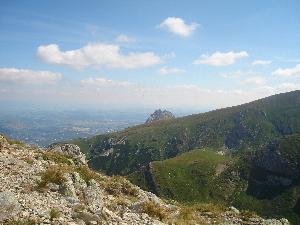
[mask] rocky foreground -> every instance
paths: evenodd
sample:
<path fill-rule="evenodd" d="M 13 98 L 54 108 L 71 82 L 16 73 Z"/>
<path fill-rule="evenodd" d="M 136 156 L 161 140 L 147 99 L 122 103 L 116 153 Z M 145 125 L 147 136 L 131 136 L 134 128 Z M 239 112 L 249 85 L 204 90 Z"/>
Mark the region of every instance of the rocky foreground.
<path fill-rule="evenodd" d="M 162 200 L 153 194 L 142 190 L 122 177 L 108 177 L 89 169 L 84 155 L 76 145 L 55 145 L 45 149 L 34 148 L 17 142 L 11 141 L 0 135 L 0 224 L 24 225 L 39 224 L 64 224 L 68 225 L 83 224 L 158 224 L 219 224 L 224 225 L 239 224 L 286 225 L 290 223 L 285 219 L 263 219 L 248 211 L 240 211 L 232 207 L 217 206 L 210 204 L 199 204 L 191 206 L 184 206 L 174 202 L 169 202 Z"/>

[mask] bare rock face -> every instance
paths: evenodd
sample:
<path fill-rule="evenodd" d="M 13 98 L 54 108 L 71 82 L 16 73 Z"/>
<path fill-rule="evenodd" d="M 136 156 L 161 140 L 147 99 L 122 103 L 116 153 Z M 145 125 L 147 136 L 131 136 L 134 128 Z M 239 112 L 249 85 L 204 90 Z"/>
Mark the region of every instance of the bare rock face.
<path fill-rule="evenodd" d="M 159 110 L 157 110 L 152 114 L 150 116 L 145 123 L 147 124 L 152 123 L 158 121 L 173 119 L 176 117 L 170 112 L 170 111 L 158 109 Z"/>

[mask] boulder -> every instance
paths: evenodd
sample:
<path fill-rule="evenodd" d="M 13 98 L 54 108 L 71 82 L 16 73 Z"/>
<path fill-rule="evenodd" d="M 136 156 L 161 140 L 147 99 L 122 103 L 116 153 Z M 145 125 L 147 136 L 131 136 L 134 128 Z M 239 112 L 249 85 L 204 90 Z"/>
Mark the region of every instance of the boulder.
<path fill-rule="evenodd" d="M 0 192 L 0 222 L 10 219 L 16 216 L 21 210 L 20 204 L 18 202 L 14 196 L 14 195 L 12 192 L 8 191 L 3 191 L 5 192 Z"/>

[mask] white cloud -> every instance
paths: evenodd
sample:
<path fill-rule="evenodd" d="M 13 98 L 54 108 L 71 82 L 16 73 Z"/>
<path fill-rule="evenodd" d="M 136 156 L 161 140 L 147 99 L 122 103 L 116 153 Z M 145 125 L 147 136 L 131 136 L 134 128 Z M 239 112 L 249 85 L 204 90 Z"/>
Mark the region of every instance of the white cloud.
<path fill-rule="evenodd" d="M 74 50 L 65 51 L 61 51 L 58 45 L 54 44 L 39 46 L 37 50 L 37 54 L 41 59 L 47 63 L 54 64 L 66 65 L 77 69 L 81 69 L 89 66 L 98 67 L 104 67 L 114 69 L 114 68 L 125 69 L 134 69 L 152 66 L 158 64 L 162 62 L 161 58 L 152 52 L 147 52 L 141 53 L 131 52 L 125 55 L 120 52 L 120 47 L 116 45 L 108 44 L 89 44 L 81 48 Z"/>
<path fill-rule="evenodd" d="M 259 76 L 255 76 L 248 78 L 243 81 L 242 80 L 242 84 L 262 85 L 266 83 L 266 81 L 263 77 Z"/>
<path fill-rule="evenodd" d="M 219 74 L 223 77 L 226 78 L 239 78 L 242 74 L 242 73 L 239 69 L 239 71 L 232 72 Z"/>
<path fill-rule="evenodd" d="M 279 68 L 272 73 L 272 75 L 284 77 L 287 77 L 300 76 L 300 64 L 297 64 L 295 67 L 282 69 L 283 68 Z"/>
<path fill-rule="evenodd" d="M 163 67 L 159 69 L 159 73 L 163 75 L 172 74 L 180 74 L 185 73 L 185 70 L 177 68 L 167 67 Z"/>
<path fill-rule="evenodd" d="M 100 78 L 89 78 L 79 81 L 84 85 L 89 85 L 101 87 L 126 87 L 131 85 L 133 84 L 127 81 L 115 81 L 102 77 L 98 77 Z"/>
<path fill-rule="evenodd" d="M 193 64 L 203 64 L 215 66 L 225 66 L 233 64 L 237 61 L 236 60 L 243 58 L 248 56 L 248 53 L 246 51 L 236 52 L 231 51 L 226 53 L 216 52 L 211 55 L 202 55 L 201 58 L 194 61 Z"/>
<path fill-rule="evenodd" d="M 272 63 L 272 61 L 268 60 L 256 60 L 252 62 L 252 65 L 268 65 Z"/>
<path fill-rule="evenodd" d="M 300 85 L 295 83 L 283 83 L 279 85 L 278 88 L 280 91 L 285 92 L 289 91 L 298 90 L 300 89 Z"/>
<path fill-rule="evenodd" d="M 135 39 L 131 38 L 126 35 L 122 34 L 121 34 L 117 36 L 115 40 L 118 42 L 124 43 L 128 43 L 135 42 Z"/>
<path fill-rule="evenodd" d="M 33 84 L 48 83 L 52 83 L 62 79 L 62 74 L 48 71 L 36 71 L 24 69 L 10 68 L 0 68 L 0 82 L 15 83 L 24 83 Z"/>
<path fill-rule="evenodd" d="M 198 26 L 198 24 L 194 22 L 193 22 L 190 24 L 186 24 L 184 20 L 180 18 L 172 17 L 168 17 L 158 26 L 162 28 L 163 28 L 172 33 L 182 37 L 186 37 L 190 36 L 193 32 Z"/>

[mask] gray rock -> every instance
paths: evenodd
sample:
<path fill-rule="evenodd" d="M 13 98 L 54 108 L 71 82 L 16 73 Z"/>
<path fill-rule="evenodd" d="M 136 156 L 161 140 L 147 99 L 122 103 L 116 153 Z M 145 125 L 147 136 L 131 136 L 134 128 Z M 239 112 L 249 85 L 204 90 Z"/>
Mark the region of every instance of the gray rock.
<path fill-rule="evenodd" d="M 232 206 L 228 207 L 230 208 L 230 210 L 237 214 L 241 213 L 240 212 L 239 210 Z"/>
<path fill-rule="evenodd" d="M 74 205 L 80 203 L 80 200 L 78 198 L 70 197 L 68 197 L 68 196 L 64 198 L 70 203 Z"/>
<path fill-rule="evenodd" d="M 103 206 L 103 192 L 96 181 L 92 179 L 92 180 L 89 181 L 89 185 L 84 189 L 84 193 L 86 204 L 89 206 L 90 210 L 94 211 L 95 212 L 101 210 Z"/>
<path fill-rule="evenodd" d="M 76 190 L 77 189 L 83 189 L 87 187 L 87 186 L 86 182 L 82 179 L 79 173 L 75 172 L 72 173 L 73 184 Z"/>
<path fill-rule="evenodd" d="M 64 176 L 65 181 L 60 187 L 60 193 L 67 197 L 72 197 L 70 198 L 78 199 L 77 194 L 76 196 L 76 191 L 74 186 L 73 183 L 72 175 L 69 173 L 68 173 L 64 174 Z"/>
<path fill-rule="evenodd" d="M 265 225 L 289 225 L 290 223 L 285 219 L 278 220 L 274 219 L 269 219 L 262 221 L 262 223 L 260 224 Z"/>
<path fill-rule="evenodd" d="M 59 191 L 60 187 L 59 185 L 53 183 L 49 183 L 48 186 L 49 190 L 54 192 Z"/>
<path fill-rule="evenodd" d="M 5 191 L 0 193 L 0 222 L 12 218 L 18 214 L 21 210 L 20 204 L 17 201 L 13 193 L 9 191 Z"/>
<path fill-rule="evenodd" d="M 72 144 L 55 144 L 57 145 L 52 145 L 47 148 L 47 151 L 52 151 L 60 153 L 69 155 L 73 157 L 76 164 L 81 165 L 87 165 L 87 161 L 84 153 L 82 153 L 79 147 L 79 146 Z"/>
<path fill-rule="evenodd" d="M 73 218 L 76 219 L 82 220 L 83 221 L 87 224 L 88 224 L 93 221 L 100 221 L 100 217 L 94 214 L 87 212 L 74 212 L 73 214 Z"/>

